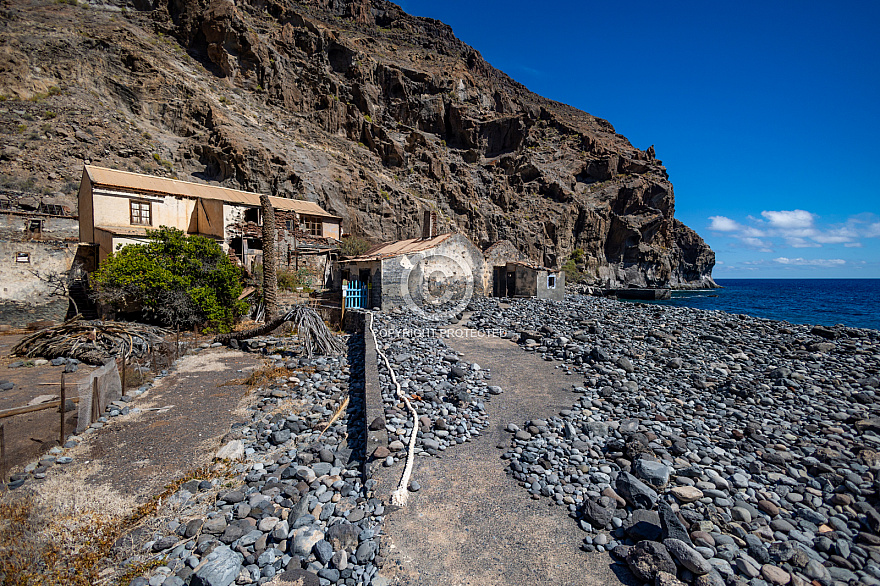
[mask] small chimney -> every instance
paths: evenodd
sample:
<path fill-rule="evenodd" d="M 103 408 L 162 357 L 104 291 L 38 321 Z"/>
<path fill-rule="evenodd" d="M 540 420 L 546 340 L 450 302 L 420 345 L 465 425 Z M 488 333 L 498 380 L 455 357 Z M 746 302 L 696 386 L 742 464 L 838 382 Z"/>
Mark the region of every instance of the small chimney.
<path fill-rule="evenodd" d="M 437 236 L 437 221 L 436 212 L 429 210 L 425 210 L 423 217 L 422 235 L 422 239 L 430 239 Z"/>

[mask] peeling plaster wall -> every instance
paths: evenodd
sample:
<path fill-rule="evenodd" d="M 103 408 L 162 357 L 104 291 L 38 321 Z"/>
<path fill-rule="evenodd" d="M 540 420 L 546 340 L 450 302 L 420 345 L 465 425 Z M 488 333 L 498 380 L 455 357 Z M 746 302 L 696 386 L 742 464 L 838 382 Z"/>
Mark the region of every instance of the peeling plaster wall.
<path fill-rule="evenodd" d="M 443 275 L 449 287 L 458 290 L 465 286 L 467 280 L 472 279 L 473 296 L 482 296 L 486 295 L 487 266 L 481 252 L 467 237 L 460 234 L 454 234 L 431 250 L 384 259 L 381 263 L 381 305 L 382 311 L 407 305 L 406 291 L 411 293 L 428 286 L 428 281 L 434 274 Z"/>
<path fill-rule="evenodd" d="M 78 239 L 78 220 L 74 217 L 66 217 L 52 216 L 45 214 L 32 214 L 24 212 L 2 212 L 0 216 L 0 240 L 30 240 L 27 228 L 30 220 L 42 220 L 42 231 L 40 237 L 35 240 L 52 241 L 60 241 L 67 240 L 74 241 Z"/>
<path fill-rule="evenodd" d="M 173 227 L 188 233 L 194 233 L 198 231 L 198 215 L 196 211 L 196 200 L 187 198 L 172 196 L 143 196 L 135 194 L 127 195 L 108 195 L 96 190 L 93 193 L 93 208 L 94 226 L 108 226 L 131 227 L 131 201 L 146 201 L 151 203 L 151 224 L 144 227 L 157 229 L 161 226 Z"/>
<path fill-rule="evenodd" d="M 0 287 L 0 300 L 24 302 L 35 305 L 46 303 L 52 299 L 49 295 L 50 289 L 45 283 L 34 276 L 30 271 L 38 271 L 42 273 L 60 273 L 65 275 L 69 272 L 76 250 L 76 243 L 28 241 L 0 241 L 0 273 L 3 277 Z M 16 262 L 19 253 L 26 253 L 29 259 L 28 263 Z"/>

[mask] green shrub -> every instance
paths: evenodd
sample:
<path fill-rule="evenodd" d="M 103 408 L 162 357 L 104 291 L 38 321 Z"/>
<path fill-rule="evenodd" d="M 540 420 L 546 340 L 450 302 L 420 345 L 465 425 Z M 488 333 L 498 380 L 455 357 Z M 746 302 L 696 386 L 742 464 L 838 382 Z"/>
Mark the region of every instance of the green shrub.
<path fill-rule="evenodd" d="M 134 306 L 142 310 L 147 317 L 169 326 L 190 327 L 203 324 L 208 331 L 228 332 L 247 308 L 247 304 L 237 299 L 242 289 L 240 269 L 232 264 L 217 242 L 203 236 L 187 236 L 179 230 L 162 226 L 159 230 L 148 230 L 149 243 L 122 247 L 111 255 L 92 276 L 97 289 L 98 300 L 119 310 L 127 310 Z"/>
<path fill-rule="evenodd" d="M 297 287 L 311 287 L 313 283 L 313 276 L 309 270 L 305 268 L 301 268 L 296 271 L 287 271 L 279 270 L 277 273 L 278 288 L 290 291 L 295 291 Z"/>
<path fill-rule="evenodd" d="M 341 255 L 348 258 L 359 256 L 367 252 L 371 247 L 370 243 L 363 239 L 353 236 L 343 237 L 339 248 Z"/>

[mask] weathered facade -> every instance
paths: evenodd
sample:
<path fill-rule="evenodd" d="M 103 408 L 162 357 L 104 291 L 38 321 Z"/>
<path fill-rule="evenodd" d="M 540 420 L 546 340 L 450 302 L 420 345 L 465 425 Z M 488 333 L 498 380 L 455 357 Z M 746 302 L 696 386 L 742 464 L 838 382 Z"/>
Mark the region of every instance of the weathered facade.
<path fill-rule="evenodd" d="M 432 305 L 440 307 L 473 296 L 520 297 L 536 297 L 542 299 L 564 299 L 564 274 L 534 265 L 509 241 L 499 241 L 482 252 L 463 234 L 435 235 L 436 223 L 433 214 L 427 212 L 424 218 L 422 237 L 378 245 L 361 256 L 344 260 L 339 263 L 337 287 L 344 281 L 353 281 L 367 285 L 366 306 L 386 310 L 398 307 L 422 308 Z"/>
<path fill-rule="evenodd" d="M 565 295 L 565 273 L 561 271 L 557 272 L 552 270 L 525 262 L 513 262 L 506 266 L 507 275 L 513 275 L 514 287 L 512 291 L 508 290 L 504 296 L 509 297 L 534 297 L 540 299 L 563 300 Z M 510 283 L 509 277 L 506 282 Z"/>
<path fill-rule="evenodd" d="M 361 281 L 367 283 L 369 306 L 386 310 L 396 307 L 413 306 L 422 307 L 427 304 L 453 302 L 466 296 L 486 294 L 485 283 L 486 264 L 481 252 L 466 236 L 459 234 L 443 234 L 443 235 L 399 241 L 380 245 L 361 256 L 340 262 L 340 279 Z"/>
<path fill-rule="evenodd" d="M 0 287 L 0 323 L 17 327 L 39 320 L 63 320 L 68 310 L 68 301 L 63 292 L 49 282 L 49 278 L 66 279 L 75 257 L 78 225 L 77 218 L 67 206 L 61 205 L 53 198 L 27 194 L 5 193 L 0 195 L 0 273 L 4 276 Z"/>
<path fill-rule="evenodd" d="M 146 242 L 147 230 L 165 226 L 179 229 L 188 234 L 196 234 L 216 239 L 223 249 L 249 270 L 262 263 L 262 211 L 259 194 L 219 187 L 90 166 L 85 166 L 79 193 L 80 241 L 91 247 L 96 266 L 115 250 L 127 244 Z M 322 285 L 341 234 L 341 218 L 329 213 L 313 202 L 274 197 L 269 197 L 275 212 L 279 268 L 308 269 Z"/>

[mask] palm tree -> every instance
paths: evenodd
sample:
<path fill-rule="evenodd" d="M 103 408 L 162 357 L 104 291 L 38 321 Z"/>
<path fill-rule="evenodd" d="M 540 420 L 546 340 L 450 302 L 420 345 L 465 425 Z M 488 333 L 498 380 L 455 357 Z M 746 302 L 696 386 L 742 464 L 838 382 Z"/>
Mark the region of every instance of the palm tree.
<path fill-rule="evenodd" d="M 265 304 L 265 319 L 266 323 L 272 320 L 278 312 L 277 291 L 277 281 L 276 264 L 277 248 L 274 210 L 267 194 L 261 194 L 260 199 L 263 212 L 262 237 L 263 247 L 263 292 Z"/>

